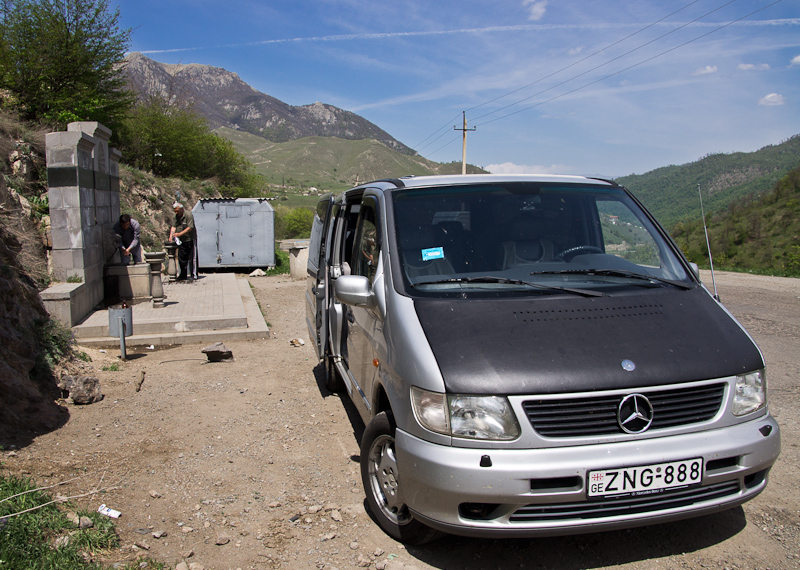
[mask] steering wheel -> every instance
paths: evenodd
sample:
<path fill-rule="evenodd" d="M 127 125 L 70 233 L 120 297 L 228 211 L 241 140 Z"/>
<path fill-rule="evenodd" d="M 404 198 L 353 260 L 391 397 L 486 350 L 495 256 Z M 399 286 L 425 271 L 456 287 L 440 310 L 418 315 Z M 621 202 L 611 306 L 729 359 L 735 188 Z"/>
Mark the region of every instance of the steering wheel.
<path fill-rule="evenodd" d="M 581 254 L 592 253 L 604 253 L 602 249 L 598 247 L 590 245 L 580 245 L 565 250 L 556 255 L 555 259 L 569 262 L 574 257 Z"/>

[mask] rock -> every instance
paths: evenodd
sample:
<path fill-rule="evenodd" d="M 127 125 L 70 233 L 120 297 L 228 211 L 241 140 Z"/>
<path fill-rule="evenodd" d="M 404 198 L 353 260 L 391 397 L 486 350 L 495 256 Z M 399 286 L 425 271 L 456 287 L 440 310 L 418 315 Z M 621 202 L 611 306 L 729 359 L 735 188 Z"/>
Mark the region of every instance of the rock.
<path fill-rule="evenodd" d="M 154 531 L 152 534 L 153 537 L 157 539 L 167 536 L 167 532 L 163 531 Z"/>
<path fill-rule="evenodd" d="M 161 494 L 154 490 L 151 490 L 149 493 L 152 498 L 161 498 L 162 496 Z"/>
<path fill-rule="evenodd" d="M 58 382 L 58 387 L 65 391 L 68 391 L 71 398 L 74 404 L 82 405 L 89 404 L 101 401 L 104 397 L 100 388 L 100 381 L 96 377 L 82 376 L 77 379 L 69 375 L 64 375 Z"/>
<path fill-rule="evenodd" d="M 343 520 L 341 515 L 339 511 L 337 510 L 332 510 L 330 513 L 331 518 L 335 521 L 340 522 Z"/>
<path fill-rule="evenodd" d="M 92 528 L 93 526 L 93 522 L 90 518 L 85 516 L 81 516 L 79 520 L 79 525 L 78 523 L 79 528 L 83 529 Z"/>
<path fill-rule="evenodd" d="M 184 561 L 180 562 L 176 565 L 175 570 L 189 570 L 189 567 Z"/>
<path fill-rule="evenodd" d="M 208 361 L 211 362 L 232 361 L 233 357 L 232 352 L 221 342 L 217 342 L 202 349 L 202 352 L 207 355 Z"/>
<path fill-rule="evenodd" d="M 350 543 L 349 544 L 349 548 L 352 550 L 356 550 L 360 547 L 359 546 L 358 542 L 354 541 Z"/>
<path fill-rule="evenodd" d="M 227 534 L 221 533 L 219 534 L 218 534 L 216 539 L 215 544 L 221 546 L 229 543 L 231 539 Z"/>
<path fill-rule="evenodd" d="M 202 564 L 194 562 L 193 562 L 189 564 L 188 570 L 205 570 L 205 568 Z"/>

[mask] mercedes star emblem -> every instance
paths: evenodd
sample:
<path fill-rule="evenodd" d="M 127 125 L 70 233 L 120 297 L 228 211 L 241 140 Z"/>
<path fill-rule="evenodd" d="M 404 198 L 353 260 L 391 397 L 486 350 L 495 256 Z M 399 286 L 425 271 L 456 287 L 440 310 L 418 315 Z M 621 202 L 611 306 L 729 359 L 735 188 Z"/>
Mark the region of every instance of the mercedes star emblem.
<path fill-rule="evenodd" d="M 618 407 L 617 416 L 617 420 L 621 429 L 627 433 L 636 434 L 646 431 L 650 426 L 653 420 L 653 407 L 649 400 L 643 394 L 630 394 L 623 398 Z"/>

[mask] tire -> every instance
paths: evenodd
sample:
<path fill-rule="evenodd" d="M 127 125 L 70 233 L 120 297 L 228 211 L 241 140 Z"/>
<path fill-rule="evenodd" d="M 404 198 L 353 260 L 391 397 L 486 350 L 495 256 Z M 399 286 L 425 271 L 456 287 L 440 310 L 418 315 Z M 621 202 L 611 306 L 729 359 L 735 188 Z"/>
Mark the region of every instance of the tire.
<path fill-rule="evenodd" d="M 326 353 L 324 357 L 325 386 L 330 392 L 337 393 L 343 391 L 345 387 L 344 382 L 337 369 L 333 358 L 330 354 Z"/>
<path fill-rule="evenodd" d="M 401 542 L 412 545 L 423 544 L 439 537 L 441 533 L 414 519 L 402 499 L 402 488 L 395 453 L 395 436 L 396 426 L 391 412 L 382 412 L 373 418 L 366 427 L 362 439 L 360 452 L 362 481 L 366 495 L 367 505 L 375 520 L 388 535 Z"/>

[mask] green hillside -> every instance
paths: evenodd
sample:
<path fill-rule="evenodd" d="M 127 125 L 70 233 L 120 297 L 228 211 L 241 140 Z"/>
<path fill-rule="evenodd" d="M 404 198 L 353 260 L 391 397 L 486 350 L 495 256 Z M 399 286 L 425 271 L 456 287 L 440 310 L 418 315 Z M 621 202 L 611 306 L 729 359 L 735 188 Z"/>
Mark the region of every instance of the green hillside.
<path fill-rule="evenodd" d="M 632 175 L 619 178 L 615 181 L 629 188 L 668 229 L 677 223 L 701 218 L 698 191 L 698 183 L 702 189 L 704 206 L 707 213 L 723 210 L 733 201 L 744 196 L 769 190 L 792 169 L 800 165 L 800 134 L 782 143 L 765 147 L 752 153 L 711 154 L 695 162 L 678 166 L 673 165 L 657 169 L 641 175 Z"/>
<path fill-rule="evenodd" d="M 283 143 L 275 143 L 249 133 L 223 127 L 215 131 L 233 142 L 237 150 L 252 162 L 257 170 L 271 185 L 294 187 L 302 191 L 312 187 L 327 191 L 345 190 L 359 182 L 410 175 L 450 174 L 461 173 L 461 163 L 442 164 L 433 162 L 420 156 L 410 156 L 393 150 L 374 140 L 347 140 L 331 137 L 309 137 Z M 486 172 L 469 164 L 468 173 Z"/>
<path fill-rule="evenodd" d="M 714 214 L 706 214 L 713 261 L 716 268 L 793 276 L 800 276 L 800 167 L 793 170 L 769 190 L 758 195 L 751 195 L 732 201 L 725 210 Z M 709 266 L 702 218 L 690 222 L 678 223 L 673 228 L 672 233 L 675 240 L 690 260 L 702 265 Z"/>

